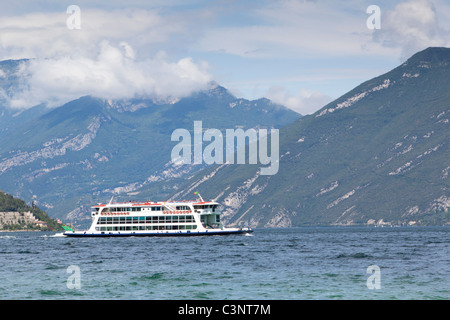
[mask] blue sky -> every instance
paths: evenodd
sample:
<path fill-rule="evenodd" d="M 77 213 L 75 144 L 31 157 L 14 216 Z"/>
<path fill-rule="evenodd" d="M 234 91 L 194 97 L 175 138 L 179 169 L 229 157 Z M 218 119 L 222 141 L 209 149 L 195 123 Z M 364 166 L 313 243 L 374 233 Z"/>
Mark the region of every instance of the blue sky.
<path fill-rule="evenodd" d="M 450 4 L 443 0 L 366 1 L 306 0 L 238 1 L 161 0 L 153 1 L 39 1 L 26 0 L 18 2 L 3 2 L 0 14 L 0 59 L 35 58 L 37 62 L 26 71 L 30 77 L 29 90 L 12 99 L 11 106 L 20 108 L 45 100 L 52 100 L 56 104 L 79 95 L 92 94 L 107 98 L 116 98 L 140 95 L 153 95 L 174 99 L 201 89 L 213 79 L 239 97 L 256 99 L 264 96 L 304 114 L 311 113 L 364 81 L 391 70 L 413 54 L 429 46 L 450 46 Z M 70 4 L 80 7 L 81 30 L 69 30 L 65 24 L 69 14 L 65 11 Z M 370 30 L 365 22 L 372 15 L 365 12 L 370 5 L 377 5 L 381 10 L 381 30 Z M 38 76 L 45 69 L 45 77 Z M 93 90 L 97 83 L 102 84 Z"/>

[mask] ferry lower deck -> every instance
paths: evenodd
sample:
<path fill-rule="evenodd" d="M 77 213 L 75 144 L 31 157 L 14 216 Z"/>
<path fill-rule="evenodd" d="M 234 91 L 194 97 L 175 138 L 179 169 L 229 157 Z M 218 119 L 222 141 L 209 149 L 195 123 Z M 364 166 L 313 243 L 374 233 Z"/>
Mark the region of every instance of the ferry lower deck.
<path fill-rule="evenodd" d="M 223 230 L 217 230 L 213 229 L 202 231 L 163 231 L 152 232 L 138 231 L 117 231 L 95 232 L 83 231 L 65 232 L 64 235 L 71 237 L 137 237 L 158 237 L 191 236 L 205 236 L 224 235 L 241 234 L 250 233 L 254 231 L 250 228 L 227 228 Z"/>

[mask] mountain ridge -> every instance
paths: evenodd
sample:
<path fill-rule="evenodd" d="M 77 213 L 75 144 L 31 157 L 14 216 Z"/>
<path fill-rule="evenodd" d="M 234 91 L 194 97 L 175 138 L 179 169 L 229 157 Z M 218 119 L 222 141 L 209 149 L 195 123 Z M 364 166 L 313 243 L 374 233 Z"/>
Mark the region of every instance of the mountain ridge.
<path fill-rule="evenodd" d="M 0 133 L 0 188 L 28 201 L 34 201 L 43 207 L 49 215 L 63 219 L 67 217 L 82 220 L 89 219 L 89 205 L 124 192 L 132 192 L 140 186 L 161 178 L 186 176 L 206 166 L 191 166 L 181 169 L 171 163 L 170 152 L 175 143 L 171 141 L 171 133 L 178 128 L 185 128 L 191 131 L 195 120 L 202 120 L 204 128 L 233 128 L 280 127 L 301 116 L 295 112 L 268 100 L 248 100 L 234 97 L 226 88 L 213 83 L 209 90 L 195 93 L 188 97 L 158 104 L 151 99 L 130 99 L 114 100 L 83 96 L 56 108 L 47 108 L 41 105 L 19 112 L 20 122 L 18 126 L 12 124 L 13 115 L 10 109 L 0 107 L 5 112 L 0 119 L 5 125 Z M 159 194 L 165 195 L 168 191 L 158 190 Z"/>
<path fill-rule="evenodd" d="M 281 227 L 307 225 L 335 225 L 416 224 L 444 224 L 449 222 L 448 209 L 450 202 L 448 175 L 450 154 L 448 128 L 450 113 L 450 48 L 429 48 L 416 54 L 399 66 L 388 72 L 363 83 L 311 115 L 306 116 L 282 128 L 280 132 L 280 169 L 277 175 L 266 177 L 259 175 L 257 166 L 245 166 L 227 165 L 208 169 L 179 189 L 175 195 L 179 197 L 187 196 L 193 186 L 206 198 L 215 198 L 224 205 L 224 221 L 237 225 L 245 224 L 257 227 Z"/>

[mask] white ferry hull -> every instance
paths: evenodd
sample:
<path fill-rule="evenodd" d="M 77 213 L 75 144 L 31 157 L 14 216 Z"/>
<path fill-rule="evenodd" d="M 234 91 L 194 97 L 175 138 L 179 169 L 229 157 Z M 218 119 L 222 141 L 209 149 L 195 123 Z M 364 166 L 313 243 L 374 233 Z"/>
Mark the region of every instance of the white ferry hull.
<path fill-rule="evenodd" d="M 100 232 L 96 231 L 92 232 L 88 231 L 71 231 L 62 233 L 66 236 L 71 237 L 153 237 L 167 237 L 200 236 L 226 235 L 250 233 L 254 231 L 250 228 L 227 228 L 222 230 L 220 229 L 211 229 L 203 231 L 194 231 L 190 230 L 176 231 L 162 231 L 156 232 L 134 231 L 108 231 Z"/>

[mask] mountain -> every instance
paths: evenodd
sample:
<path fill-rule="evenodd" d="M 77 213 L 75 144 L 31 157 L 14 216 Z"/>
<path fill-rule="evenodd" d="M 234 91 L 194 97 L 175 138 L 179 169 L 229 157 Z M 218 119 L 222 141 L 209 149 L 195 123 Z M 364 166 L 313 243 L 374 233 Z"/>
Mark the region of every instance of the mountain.
<path fill-rule="evenodd" d="M 449 141 L 450 97 L 450 48 L 429 48 L 416 54 L 398 67 L 387 73 L 363 83 L 343 96 L 325 106 L 314 114 L 303 117 L 280 130 L 280 149 L 279 170 L 276 175 L 260 175 L 259 165 L 223 165 L 210 168 L 197 174 L 175 192 L 172 197 L 179 198 L 188 197 L 193 190 L 200 192 L 204 198 L 214 198 L 224 205 L 224 222 L 239 225 L 282 227 L 308 225 L 361 225 L 408 224 L 437 225 L 449 223 L 450 189 L 449 183 L 450 157 Z"/>
<path fill-rule="evenodd" d="M 165 102 L 142 99 L 106 100 L 88 96 L 81 97 L 56 108 L 48 109 L 42 104 L 20 112 L 7 108 L 5 98 L 0 106 L 0 188 L 27 201 L 34 201 L 44 208 L 50 216 L 68 220 L 76 224 L 78 220 L 90 219 L 89 207 L 94 203 L 109 200 L 112 195 L 132 195 L 135 190 L 154 182 L 185 177 L 206 167 L 206 165 L 193 165 L 180 167 L 171 162 L 171 150 L 177 143 L 171 141 L 172 131 L 181 128 L 193 131 L 194 121 L 202 121 L 203 128 L 216 128 L 220 130 L 228 128 L 278 128 L 299 119 L 300 115 L 280 105 L 275 104 L 264 98 L 252 101 L 236 97 L 220 85 L 213 83 L 209 89 L 181 99 Z M 19 61 L 0 62 L 2 78 L 0 86 L 7 95 L 20 88 L 21 79 L 17 78 L 14 68 L 19 68 Z M 174 190 L 161 187 L 152 196 L 165 198 Z"/>

